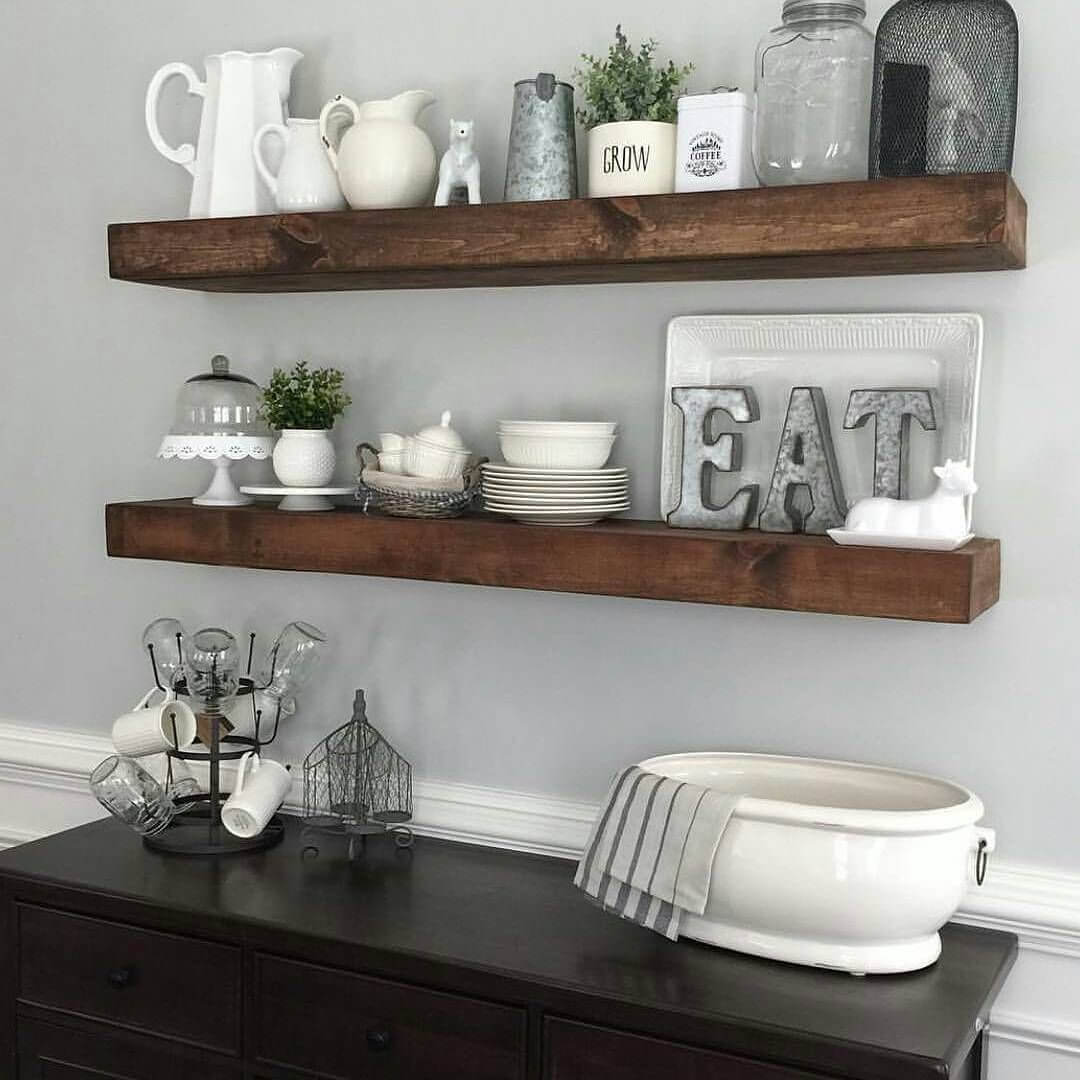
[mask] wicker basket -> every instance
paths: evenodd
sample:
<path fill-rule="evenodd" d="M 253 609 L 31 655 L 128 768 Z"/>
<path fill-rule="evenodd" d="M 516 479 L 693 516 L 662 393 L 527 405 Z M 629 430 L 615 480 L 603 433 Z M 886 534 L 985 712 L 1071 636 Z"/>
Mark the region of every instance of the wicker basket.
<path fill-rule="evenodd" d="M 465 514 L 477 502 L 481 489 L 481 466 L 489 459 L 483 458 L 470 463 L 463 475 L 464 491 L 433 490 L 418 488 L 393 490 L 382 484 L 377 488 L 364 482 L 365 471 L 377 471 L 377 449 L 369 443 L 360 443 L 356 449 L 359 468 L 356 497 L 366 512 L 374 511 L 401 517 L 436 519 L 454 518 Z M 365 459 L 365 451 L 375 459 L 370 462 Z"/>

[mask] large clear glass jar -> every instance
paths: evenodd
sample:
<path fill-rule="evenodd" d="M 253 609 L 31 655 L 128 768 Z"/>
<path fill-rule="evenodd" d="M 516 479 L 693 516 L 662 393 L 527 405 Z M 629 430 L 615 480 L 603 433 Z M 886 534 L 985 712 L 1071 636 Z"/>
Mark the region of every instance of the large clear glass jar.
<path fill-rule="evenodd" d="M 757 49 L 755 73 L 756 111 L 754 137 L 754 159 L 759 181 L 768 186 L 867 179 L 868 174 L 869 138 L 875 36 L 865 27 L 865 0 L 785 0 L 782 24 L 764 37 Z"/>

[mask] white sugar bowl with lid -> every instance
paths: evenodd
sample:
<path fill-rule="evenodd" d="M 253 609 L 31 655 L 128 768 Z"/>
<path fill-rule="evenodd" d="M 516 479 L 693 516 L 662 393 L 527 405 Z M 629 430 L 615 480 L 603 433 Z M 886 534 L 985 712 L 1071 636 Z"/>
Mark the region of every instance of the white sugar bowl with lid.
<path fill-rule="evenodd" d="M 678 117 L 675 192 L 753 188 L 759 186 L 752 157 L 754 113 L 749 95 L 735 90 L 720 88 L 709 93 L 682 96 L 678 102 Z"/>
<path fill-rule="evenodd" d="M 406 441 L 405 468 L 408 475 L 434 480 L 448 480 L 457 478 L 463 474 L 470 455 L 460 435 L 450 426 L 451 412 L 447 411 L 442 413 L 440 424 L 424 428 Z"/>

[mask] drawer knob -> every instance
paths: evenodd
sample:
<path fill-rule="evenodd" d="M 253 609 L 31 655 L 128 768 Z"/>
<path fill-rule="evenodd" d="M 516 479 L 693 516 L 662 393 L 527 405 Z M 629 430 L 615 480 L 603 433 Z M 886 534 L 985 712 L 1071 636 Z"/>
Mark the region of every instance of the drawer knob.
<path fill-rule="evenodd" d="M 389 1029 L 383 1028 L 372 1028 L 367 1031 L 366 1035 L 366 1039 L 369 1049 L 374 1052 L 383 1052 L 391 1048 L 392 1040 L 392 1035 Z"/>
<path fill-rule="evenodd" d="M 132 968 L 128 967 L 121 967 L 110 971 L 107 976 L 107 980 L 110 985 L 116 989 L 123 989 L 131 985 L 134 980 L 134 972 Z"/>

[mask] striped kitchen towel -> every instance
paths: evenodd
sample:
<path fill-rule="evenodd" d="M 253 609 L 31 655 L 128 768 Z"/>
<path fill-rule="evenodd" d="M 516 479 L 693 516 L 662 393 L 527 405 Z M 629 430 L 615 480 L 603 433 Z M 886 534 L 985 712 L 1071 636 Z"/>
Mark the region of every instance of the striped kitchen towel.
<path fill-rule="evenodd" d="M 703 913 L 707 901 L 714 857 L 738 798 L 704 787 L 663 777 L 632 765 L 617 776 L 595 822 L 575 877 L 575 884 L 607 910 L 677 940 L 682 912 Z"/>

